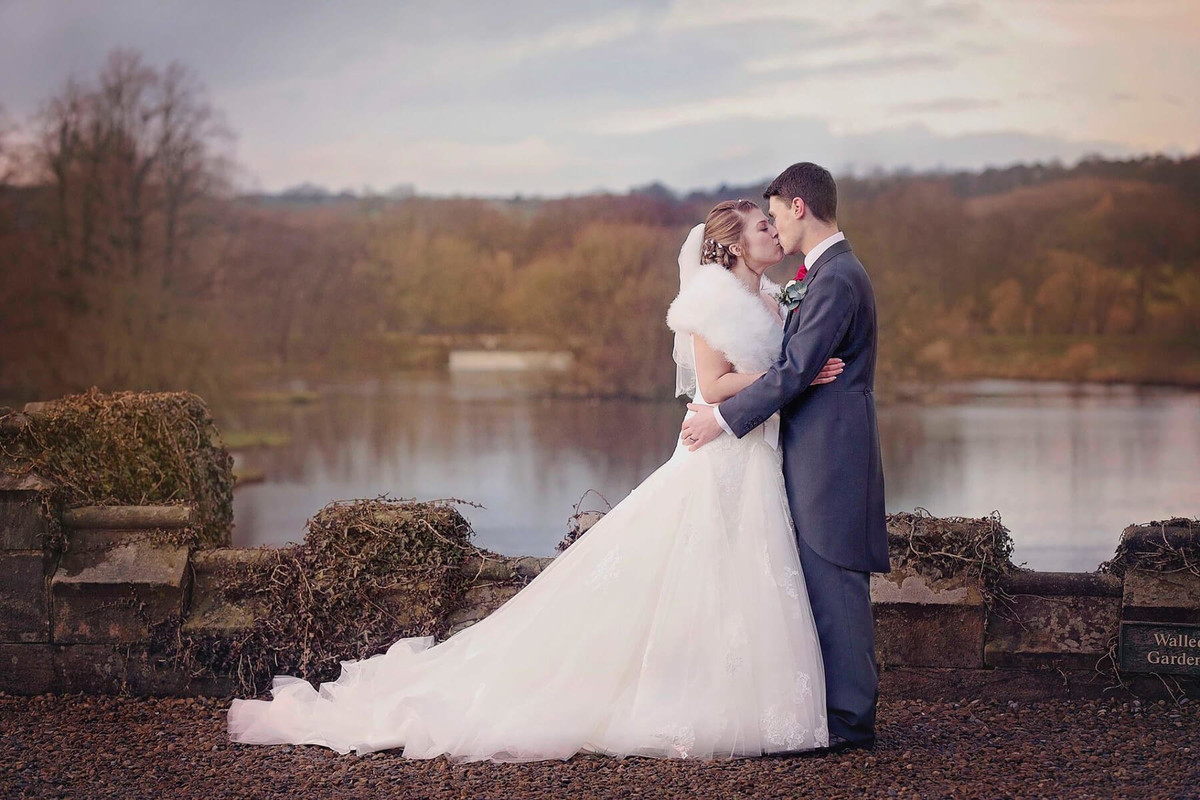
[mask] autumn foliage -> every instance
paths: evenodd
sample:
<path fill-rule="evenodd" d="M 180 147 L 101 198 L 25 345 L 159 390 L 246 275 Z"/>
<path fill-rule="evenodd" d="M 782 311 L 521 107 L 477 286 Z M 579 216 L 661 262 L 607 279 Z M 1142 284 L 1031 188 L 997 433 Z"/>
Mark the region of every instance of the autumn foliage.
<path fill-rule="evenodd" d="M 159 71 L 133 53 L 117 50 L 94 83 L 69 83 L 30 121 L 0 120 L 0 397 L 11 402 L 87 389 L 185 389 L 216 398 L 247 383 L 289 375 L 324 376 L 442 365 L 447 349 L 484 343 L 573 351 L 577 368 L 567 388 L 598 394 L 669 396 L 674 381 L 664 312 L 677 289 L 676 252 L 687 231 L 719 199 L 761 196 L 759 184 L 679 197 L 657 185 L 623 194 L 554 199 L 239 195 L 234 192 L 227 134 L 199 82 L 178 64 Z M 1127 161 L 1087 160 L 1072 167 L 1041 164 L 975 173 L 840 177 L 839 221 L 873 278 L 881 319 L 880 383 L 897 386 L 944 377 L 998 376 L 1200 383 L 1200 158 L 1151 157 Z M 31 146 L 14 148 L 16 128 Z"/>

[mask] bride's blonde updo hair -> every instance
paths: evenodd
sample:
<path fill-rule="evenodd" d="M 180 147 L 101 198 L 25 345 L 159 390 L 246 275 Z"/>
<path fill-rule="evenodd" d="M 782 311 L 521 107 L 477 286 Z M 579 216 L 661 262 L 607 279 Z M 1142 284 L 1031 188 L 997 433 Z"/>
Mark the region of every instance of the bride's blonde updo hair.
<path fill-rule="evenodd" d="M 737 257 L 730 251 L 732 246 L 741 243 L 745 214 L 758 208 L 754 202 L 745 199 L 722 201 L 710 211 L 705 221 L 701 251 L 701 264 L 712 263 L 719 264 L 729 270 L 736 264 Z"/>

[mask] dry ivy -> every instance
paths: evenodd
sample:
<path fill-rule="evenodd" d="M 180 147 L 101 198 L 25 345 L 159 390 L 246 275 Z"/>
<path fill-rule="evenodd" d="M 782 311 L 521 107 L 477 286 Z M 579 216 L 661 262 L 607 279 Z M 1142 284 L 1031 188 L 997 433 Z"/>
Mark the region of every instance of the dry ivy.
<path fill-rule="evenodd" d="M 1172 518 L 1164 521 L 1152 521 L 1143 525 L 1133 525 L 1125 529 L 1113 558 L 1100 565 L 1099 571 L 1124 577 L 1128 569 L 1141 569 L 1164 573 L 1187 571 L 1200 577 L 1200 519 Z M 1158 536 L 1139 536 L 1138 533 L 1148 528 L 1158 528 Z"/>
<path fill-rule="evenodd" d="M 889 550 L 893 569 L 907 567 L 933 581 L 964 574 L 981 580 L 985 597 L 990 605 L 992 596 L 997 593 L 1000 579 L 1015 569 L 1011 562 L 1013 543 L 1008 530 L 1003 525 L 998 511 L 984 518 L 934 517 L 925 508 L 918 508 L 913 512 L 905 512 L 888 515 Z"/>
<path fill-rule="evenodd" d="M 180 543 L 196 546 L 216 546 L 227 542 L 232 523 L 232 458 L 221 443 L 218 430 L 203 400 L 192 393 L 119 392 L 105 395 L 94 388 L 86 393 L 67 396 L 47 404 L 44 410 L 29 414 L 6 410 L 0 412 L 0 449 L 6 470 L 15 475 L 35 474 L 56 485 L 53 502 L 57 508 L 96 505 L 163 505 L 193 503 L 198 514 L 192 528 L 184 533 Z M 62 548 L 60 535 L 50 545 Z"/>
<path fill-rule="evenodd" d="M 402 637 L 445 635 L 448 614 L 459 605 L 469 579 L 460 571 L 464 557 L 481 552 L 468 541 L 474 532 L 455 504 L 475 505 L 456 499 L 421 502 L 384 498 L 332 502 L 310 520 L 304 543 L 265 551 L 262 559 L 221 575 L 222 593 L 228 601 L 256 608 L 255 627 L 233 637 L 183 635 L 167 626 L 155 634 L 160 648 L 173 651 L 178 663 L 195 677 L 231 676 L 240 694 L 251 695 L 264 690 L 273 674 L 295 675 L 316 682 L 336 678 L 342 660 L 358 660 L 377 653 Z"/>
<path fill-rule="evenodd" d="M 612 504 L 598 491 L 593 488 L 587 490 L 573 507 L 573 513 L 568 519 L 568 532 L 559 542 L 556 546 L 556 551 L 560 554 L 564 552 L 576 541 L 582 536 L 585 531 L 584 524 L 586 520 L 590 520 L 595 514 L 602 516 L 612 509 Z M 606 507 L 605 511 L 591 510 L 581 510 L 585 501 L 590 494 L 595 494 L 597 498 L 604 503 Z"/>

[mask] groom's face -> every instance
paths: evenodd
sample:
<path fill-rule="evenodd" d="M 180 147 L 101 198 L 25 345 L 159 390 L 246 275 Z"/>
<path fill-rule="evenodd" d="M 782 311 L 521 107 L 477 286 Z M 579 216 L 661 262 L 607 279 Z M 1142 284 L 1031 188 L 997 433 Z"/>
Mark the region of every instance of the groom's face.
<path fill-rule="evenodd" d="M 768 207 L 778 233 L 779 242 L 785 253 L 791 255 L 798 253 L 800 244 L 803 237 L 803 221 L 798 216 L 792 204 L 779 196 L 770 196 Z"/>

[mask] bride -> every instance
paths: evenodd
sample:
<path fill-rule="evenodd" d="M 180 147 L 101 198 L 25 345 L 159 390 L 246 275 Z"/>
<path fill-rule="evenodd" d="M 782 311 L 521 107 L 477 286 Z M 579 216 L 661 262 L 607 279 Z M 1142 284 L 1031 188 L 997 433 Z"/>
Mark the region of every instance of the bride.
<path fill-rule="evenodd" d="M 276 676 L 271 701 L 234 699 L 228 714 L 228 732 L 236 742 L 314 744 L 362 754 L 401 746 L 405 757 L 509 761 L 567 759 L 578 752 L 675 758 L 731 758 L 818 748 L 828 744 L 823 667 L 784 488 L 776 415 L 742 440 L 727 435 L 692 453 L 681 443 L 669 459 L 522 590 L 489 617 L 434 647 L 431 637 L 402 638 L 381 655 L 342 664 L 341 677 L 316 689 L 304 679 Z M 698 403 L 722 401 L 753 381 L 780 355 L 783 319 L 764 271 L 784 257 L 774 227 L 753 202 L 742 200 L 719 203 L 691 232 L 680 253 L 681 288 L 666 317 L 676 336 L 677 388 Z M 842 369 L 832 360 L 817 381 L 831 382 Z"/>

